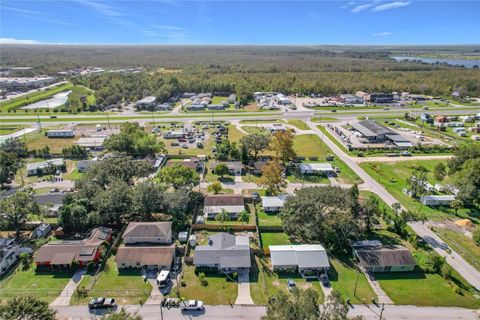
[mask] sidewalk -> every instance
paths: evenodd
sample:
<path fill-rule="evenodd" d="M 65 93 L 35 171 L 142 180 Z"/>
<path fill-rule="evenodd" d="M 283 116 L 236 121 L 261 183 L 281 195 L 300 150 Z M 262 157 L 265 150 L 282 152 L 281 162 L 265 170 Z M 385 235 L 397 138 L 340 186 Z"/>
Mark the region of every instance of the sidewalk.
<path fill-rule="evenodd" d="M 393 304 L 393 302 L 383 290 L 380 285 L 376 280 L 372 274 L 365 273 L 367 280 L 375 293 L 377 296 L 377 302 L 380 304 Z"/>
<path fill-rule="evenodd" d="M 75 292 L 78 285 L 81 281 L 86 273 L 86 269 L 81 269 L 76 272 L 72 277 L 65 287 L 61 293 L 50 305 L 51 306 L 68 306 L 70 303 L 71 298 Z"/>
<path fill-rule="evenodd" d="M 235 304 L 246 305 L 254 305 L 254 303 L 251 297 L 250 292 L 249 273 L 245 272 L 242 272 L 238 274 L 238 295 Z"/>

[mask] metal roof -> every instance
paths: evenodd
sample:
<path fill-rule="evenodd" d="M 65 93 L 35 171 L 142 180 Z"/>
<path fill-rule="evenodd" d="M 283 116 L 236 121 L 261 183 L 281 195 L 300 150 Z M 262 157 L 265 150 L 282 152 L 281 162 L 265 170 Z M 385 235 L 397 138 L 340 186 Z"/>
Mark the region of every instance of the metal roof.
<path fill-rule="evenodd" d="M 285 203 L 287 196 L 285 195 L 280 195 L 278 196 L 266 196 L 262 197 L 262 206 L 265 207 L 283 207 Z"/>
<path fill-rule="evenodd" d="M 333 168 L 331 164 L 329 163 L 301 163 L 299 166 L 302 171 L 333 171 Z"/>
<path fill-rule="evenodd" d="M 328 268 L 330 265 L 326 251 L 322 245 L 316 244 L 311 245 L 287 245 L 269 246 L 270 254 L 273 267 L 274 266 L 290 266 L 295 265 L 301 268 Z"/>
<path fill-rule="evenodd" d="M 207 245 L 197 246 L 194 253 L 194 265 L 217 264 L 221 268 L 247 268 L 251 267 L 249 237 L 247 236 L 237 236 L 223 232 L 221 232 L 209 237 Z"/>

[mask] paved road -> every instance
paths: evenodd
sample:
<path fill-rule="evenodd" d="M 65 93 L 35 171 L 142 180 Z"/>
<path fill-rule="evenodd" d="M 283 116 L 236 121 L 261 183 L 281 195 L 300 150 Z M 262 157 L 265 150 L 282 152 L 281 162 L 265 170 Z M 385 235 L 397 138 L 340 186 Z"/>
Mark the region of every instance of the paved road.
<path fill-rule="evenodd" d="M 21 94 L 12 95 L 5 99 L 0 99 L 0 102 L 5 102 L 15 98 L 30 94 L 31 93 L 37 92 L 40 90 L 42 91 L 49 88 L 61 85 L 65 83 L 67 83 L 67 81 L 60 81 L 62 82 L 57 82 L 47 86 L 35 89 L 30 90 L 25 92 L 19 93 Z"/>
<path fill-rule="evenodd" d="M 467 263 L 462 257 L 451 248 L 447 252 L 447 248 L 439 244 L 444 243 L 431 230 L 419 223 L 410 224 L 415 232 L 426 241 L 431 244 L 435 251 L 446 258 L 448 263 L 468 282 L 478 290 L 480 290 L 480 272 Z M 364 189 L 370 190 L 378 195 L 390 206 L 394 203 L 398 202 L 386 189 L 363 170 L 358 164 L 353 157 L 350 157 L 318 129 L 316 125 L 310 121 L 306 122 L 318 136 L 331 148 L 333 152 L 351 168 L 364 182 Z"/>
<path fill-rule="evenodd" d="M 427 160 L 447 160 L 451 159 L 454 155 L 429 155 L 427 156 L 421 156 L 399 157 L 388 157 L 384 156 L 376 157 L 352 157 L 356 163 L 369 162 L 400 162 L 404 161 Z"/>
<path fill-rule="evenodd" d="M 4 135 L 0 135 L 0 139 L 17 138 L 22 136 L 25 134 L 31 133 L 37 131 L 38 129 L 39 128 L 31 127 L 30 128 L 26 128 L 10 134 Z"/>
<path fill-rule="evenodd" d="M 382 319 L 395 320 L 472 320 L 477 319 L 474 311 L 469 309 L 457 308 L 425 307 L 385 305 Z M 261 306 L 248 306 L 236 305 L 234 306 L 206 306 L 205 312 L 193 312 L 182 314 L 179 309 L 163 310 L 163 315 L 165 320 L 181 320 L 198 318 L 204 320 L 236 319 L 251 320 L 259 320 L 265 313 L 265 307 Z M 89 313 L 88 309 L 84 306 L 55 307 L 58 312 L 57 317 L 60 320 L 79 320 L 96 318 L 94 314 Z M 140 306 L 125 306 L 128 311 L 138 311 L 144 320 L 156 320 L 161 319 L 160 313 L 160 309 L 158 305 L 144 305 L 141 309 Z M 362 315 L 368 320 L 379 320 L 380 307 L 374 306 L 355 305 L 350 311 L 351 316 Z"/>
<path fill-rule="evenodd" d="M 417 222 L 415 223 L 411 223 L 409 224 L 415 232 L 434 248 L 435 251 L 440 255 L 446 258 L 447 262 L 458 272 L 472 285 L 478 290 L 480 290 L 480 272 L 463 259 L 458 253 L 454 251 L 437 235 L 433 231 L 429 229 L 427 225 L 422 223 Z"/>

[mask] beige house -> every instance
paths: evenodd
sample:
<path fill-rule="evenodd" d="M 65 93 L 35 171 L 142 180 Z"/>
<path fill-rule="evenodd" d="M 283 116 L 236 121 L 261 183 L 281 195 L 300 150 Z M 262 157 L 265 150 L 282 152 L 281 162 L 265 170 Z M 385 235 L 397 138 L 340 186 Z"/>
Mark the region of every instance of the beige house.
<path fill-rule="evenodd" d="M 171 222 L 130 222 L 125 231 L 123 235 L 123 243 L 127 245 L 138 244 L 142 243 L 161 244 L 172 244 L 172 237 Z"/>

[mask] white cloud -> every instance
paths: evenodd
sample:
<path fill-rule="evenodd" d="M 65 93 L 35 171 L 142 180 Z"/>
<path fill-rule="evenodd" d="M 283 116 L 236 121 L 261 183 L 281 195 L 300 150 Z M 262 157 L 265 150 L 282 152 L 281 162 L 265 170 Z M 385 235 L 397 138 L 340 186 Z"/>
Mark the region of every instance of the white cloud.
<path fill-rule="evenodd" d="M 372 36 L 377 37 L 388 37 L 392 35 L 392 32 L 379 32 L 377 33 L 372 33 Z"/>
<path fill-rule="evenodd" d="M 355 13 L 357 13 L 365 10 L 371 7 L 373 5 L 371 4 L 361 4 L 363 5 L 358 5 L 354 7 L 350 10 L 350 12 Z"/>
<path fill-rule="evenodd" d="M 0 38 L 0 44 L 39 44 L 41 43 L 35 40 L 20 39 L 10 38 Z"/>
<path fill-rule="evenodd" d="M 372 9 L 373 12 L 377 12 L 394 9 L 403 7 L 407 6 L 411 4 L 411 1 L 394 1 L 396 2 L 392 2 L 383 4 L 376 6 Z"/>

